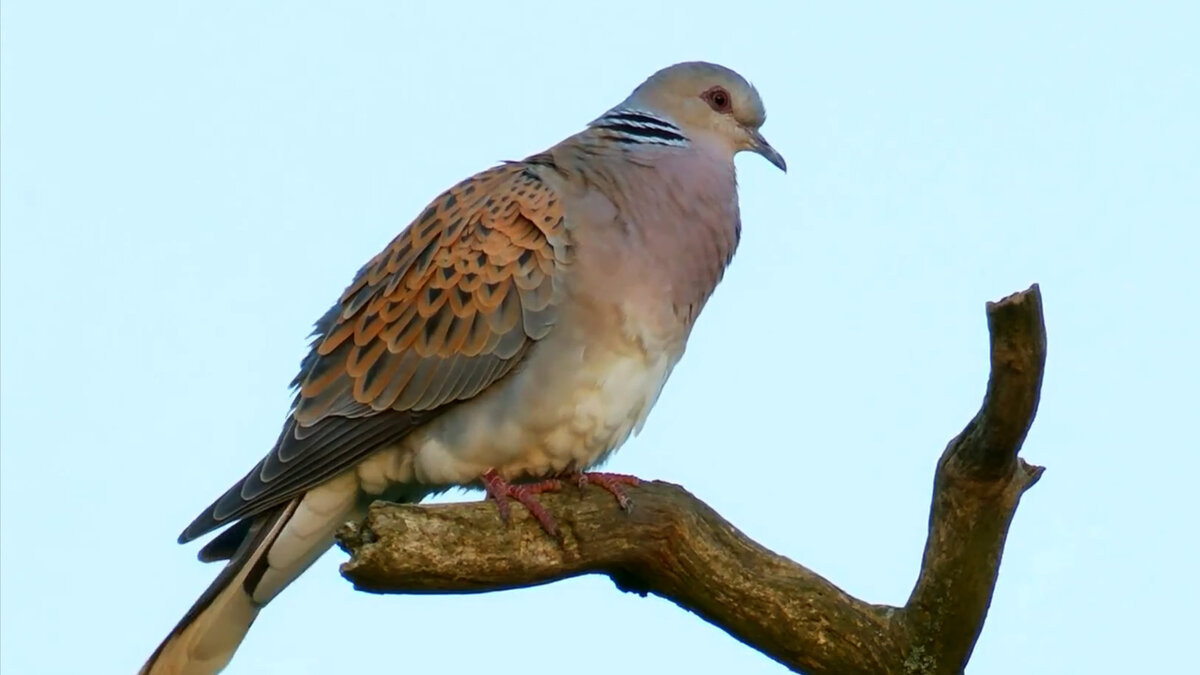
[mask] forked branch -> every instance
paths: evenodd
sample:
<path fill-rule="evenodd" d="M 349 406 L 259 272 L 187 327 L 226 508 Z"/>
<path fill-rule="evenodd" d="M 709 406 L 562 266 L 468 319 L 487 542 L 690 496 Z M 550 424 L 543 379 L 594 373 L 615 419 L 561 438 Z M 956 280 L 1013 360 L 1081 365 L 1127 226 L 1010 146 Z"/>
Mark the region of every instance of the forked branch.
<path fill-rule="evenodd" d="M 554 541 L 519 507 L 509 527 L 500 526 L 495 506 L 481 502 L 425 506 L 375 503 L 364 522 L 348 524 L 338 536 L 342 547 L 352 555 L 341 571 L 360 590 L 381 593 L 458 593 L 487 592 L 542 584 L 585 574 L 607 574 L 621 590 L 662 596 L 693 612 L 794 671 L 814 675 L 953 674 L 963 671 L 981 630 L 994 589 L 1007 531 L 1022 493 L 1038 481 L 1043 469 L 1026 463 L 1017 455 L 1037 411 L 1046 350 L 1040 291 L 1036 286 L 986 306 L 991 339 L 991 373 L 981 410 L 943 452 L 936 469 L 928 538 L 919 578 L 905 607 L 874 605 L 852 597 L 816 573 L 755 543 L 682 487 L 655 481 L 629 490 L 636 506 L 629 514 L 614 508 L 611 496 L 599 489 L 546 494 L 540 500 L 561 525 L 562 541 Z"/>

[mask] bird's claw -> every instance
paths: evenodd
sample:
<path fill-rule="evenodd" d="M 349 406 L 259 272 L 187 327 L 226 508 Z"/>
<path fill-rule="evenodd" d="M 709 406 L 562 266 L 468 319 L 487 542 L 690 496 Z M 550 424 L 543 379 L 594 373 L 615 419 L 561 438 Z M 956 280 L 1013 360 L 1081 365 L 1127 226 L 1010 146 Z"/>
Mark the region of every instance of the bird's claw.
<path fill-rule="evenodd" d="M 582 489 L 589 485 L 595 485 L 610 493 L 616 500 L 621 509 L 628 512 L 632 509 L 633 502 L 625 493 L 623 486 L 637 487 L 642 482 L 635 476 L 626 474 L 595 472 L 580 472 L 575 477 L 575 484 Z"/>
<path fill-rule="evenodd" d="M 625 486 L 637 487 L 641 482 L 639 478 L 626 474 L 595 472 L 573 472 L 558 478 L 552 478 L 532 483 L 509 483 L 493 469 L 489 469 L 480 478 L 488 497 L 495 501 L 501 520 L 507 524 L 511 516 L 510 500 L 520 503 L 549 535 L 556 537 L 560 534 L 555 520 L 537 498 L 538 494 L 560 490 L 568 478 L 581 489 L 594 485 L 603 489 L 612 495 L 622 510 L 627 512 L 632 509 L 633 503 L 624 490 Z"/>
<path fill-rule="evenodd" d="M 560 490 L 563 481 L 555 479 L 546 480 L 535 483 L 521 484 L 510 483 L 492 469 L 488 469 L 480 478 L 488 497 L 495 501 L 501 520 L 507 524 L 511 516 L 510 500 L 516 501 L 524 506 L 530 514 L 548 534 L 556 537 L 560 531 L 554 519 L 536 497 L 540 493 Z"/>

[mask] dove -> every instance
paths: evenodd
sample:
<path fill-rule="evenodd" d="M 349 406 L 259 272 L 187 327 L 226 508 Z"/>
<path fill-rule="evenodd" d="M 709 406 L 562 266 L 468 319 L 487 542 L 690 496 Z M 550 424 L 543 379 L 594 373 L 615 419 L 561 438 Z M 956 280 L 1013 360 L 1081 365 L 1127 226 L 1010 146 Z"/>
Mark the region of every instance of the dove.
<path fill-rule="evenodd" d="M 685 349 L 692 327 L 735 254 L 741 231 L 734 158 L 741 151 L 755 152 L 786 172 L 786 161 L 759 133 L 767 115 L 757 90 L 735 71 L 712 63 L 686 62 L 659 70 L 583 130 L 538 154 L 490 167 L 446 190 L 356 274 L 337 302 L 315 325 L 310 348 L 293 383 L 295 398 L 278 439 L 265 457 L 189 524 L 178 539 L 184 544 L 224 527 L 198 554 L 203 562 L 226 561 L 222 570 L 140 669 L 143 675 L 205 675 L 225 669 L 262 608 L 330 548 L 339 525 L 362 516 L 373 500 L 414 503 L 454 487 L 483 488 L 505 518 L 515 500 L 553 534 L 557 526 L 535 495 L 563 481 L 598 485 L 627 507 L 625 488 L 638 482 L 633 476 L 591 472 L 643 425 Z"/>

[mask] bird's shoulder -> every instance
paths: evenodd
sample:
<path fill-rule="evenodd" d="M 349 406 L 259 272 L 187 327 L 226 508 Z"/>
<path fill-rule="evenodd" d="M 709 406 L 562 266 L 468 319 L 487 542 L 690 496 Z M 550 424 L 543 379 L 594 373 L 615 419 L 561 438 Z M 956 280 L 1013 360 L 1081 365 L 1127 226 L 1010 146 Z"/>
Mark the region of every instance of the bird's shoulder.
<path fill-rule="evenodd" d="M 535 157 L 527 161 L 502 163 L 459 182 L 436 197 L 419 216 L 360 270 L 329 313 L 317 324 L 312 352 L 297 380 L 298 392 L 297 419 L 305 425 L 340 409 L 325 403 L 330 392 L 343 406 L 406 409 L 440 402 L 400 395 L 406 387 L 395 378 L 414 374 L 400 362 L 431 363 L 460 358 L 513 359 L 529 341 L 542 338 L 553 323 L 554 308 L 561 295 L 560 275 L 571 254 L 564 202 L 554 182 L 543 177 L 551 159 Z M 380 365 L 381 360 L 396 362 L 389 368 Z"/>

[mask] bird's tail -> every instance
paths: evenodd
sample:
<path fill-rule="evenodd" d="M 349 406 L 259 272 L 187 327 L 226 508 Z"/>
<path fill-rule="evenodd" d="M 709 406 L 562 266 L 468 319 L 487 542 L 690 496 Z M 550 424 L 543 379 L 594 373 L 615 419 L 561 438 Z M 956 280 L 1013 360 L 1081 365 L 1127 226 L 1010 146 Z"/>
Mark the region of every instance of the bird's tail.
<path fill-rule="evenodd" d="M 210 561 L 228 557 L 229 561 L 216 578 L 158 647 L 139 671 L 139 675 L 214 675 L 226 667 L 262 607 L 307 568 L 331 546 L 336 528 L 352 517 L 357 506 L 352 485 L 341 485 L 335 480 L 245 522 L 234 525 L 211 542 L 200 554 L 201 560 Z"/>

